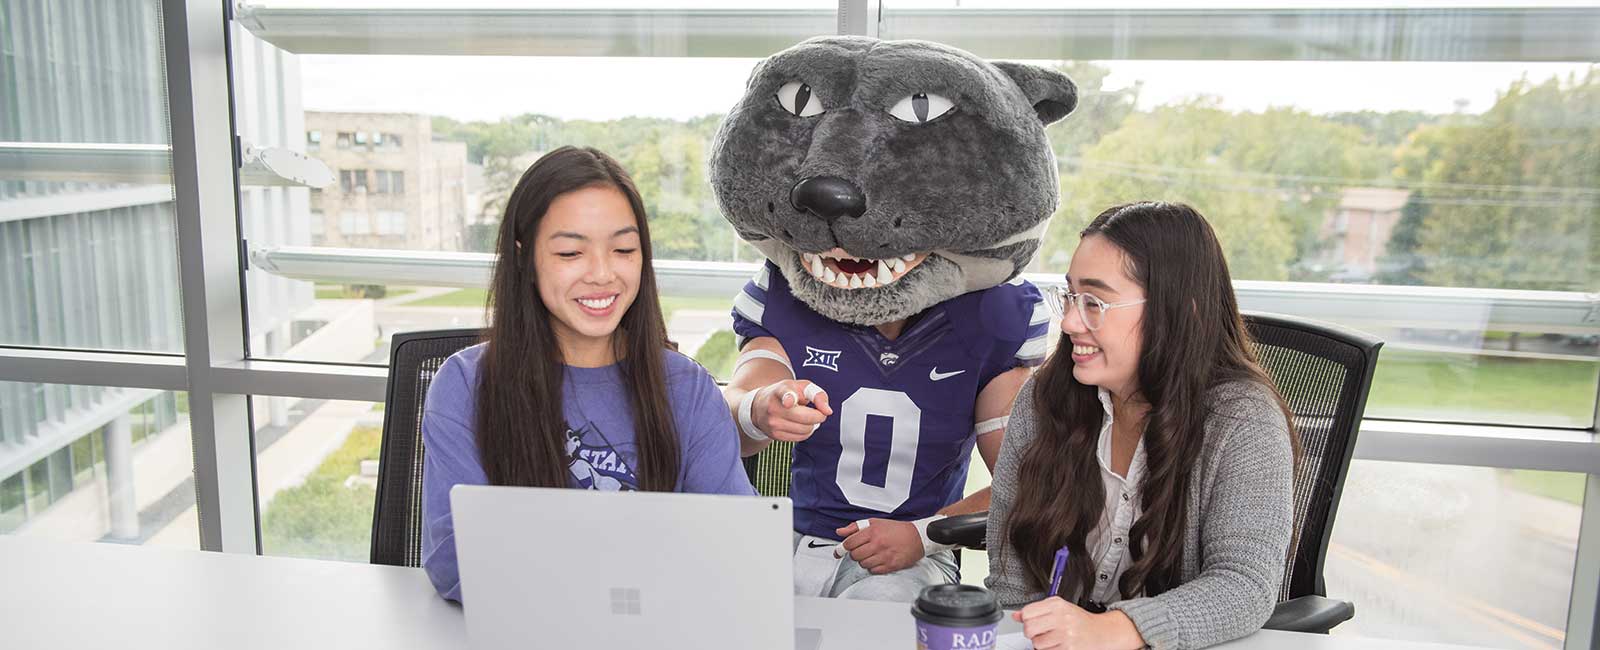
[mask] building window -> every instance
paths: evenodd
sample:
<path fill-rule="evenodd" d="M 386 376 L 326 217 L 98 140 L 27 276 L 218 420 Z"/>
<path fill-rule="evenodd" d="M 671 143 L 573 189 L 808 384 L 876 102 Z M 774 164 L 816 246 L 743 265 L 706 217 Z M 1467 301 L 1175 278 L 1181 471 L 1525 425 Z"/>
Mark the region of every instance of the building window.
<path fill-rule="evenodd" d="M 72 465 L 73 481 L 76 486 L 95 480 L 95 471 L 100 465 L 104 458 L 103 451 L 102 432 L 108 429 L 102 427 L 72 443 L 69 447 Z"/>
<path fill-rule="evenodd" d="M 357 147 L 365 147 L 368 143 L 368 133 L 359 131 L 354 133 L 354 142 Z"/>
<path fill-rule="evenodd" d="M 319 239 L 325 236 L 326 225 L 325 222 L 325 214 L 320 211 L 314 210 L 310 213 L 309 224 L 310 234 L 315 238 Z"/>
<path fill-rule="evenodd" d="M 321 131 L 317 130 L 307 131 L 307 139 L 306 143 L 308 151 L 314 151 L 319 150 L 322 137 Z"/>
<path fill-rule="evenodd" d="M 18 527 L 26 518 L 24 507 L 24 482 L 23 473 L 19 472 L 0 481 L 0 534 L 8 533 Z"/>
<path fill-rule="evenodd" d="M 47 457 L 36 462 L 26 471 L 26 491 L 29 510 L 35 513 L 42 511 L 51 503 L 49 466 Z"/>
<path fill-rule="evenodd" d="M 377 234 L 381 235 L 402 236 L 406 234 L 406 218 L 405 213 L 394 211 L 382 211 L 377 213 L 378 223 L 378 227 Z"/>
<path fill-rule="evenodd" d="M 403 194 L 404 190 L 403 171 L 376 170 L 374 192 L 380 194 Z"/>
<path fill-rule="evenodd" d="M 350 148 L 353 136 L 350 132 L 339 132 L 337 136 L 337 140 L 336 147 L 342 149 L 346 149 Z"/>
<path fill-rule="evenodd" d="M 371 233 L 370 223 L 367 214 L 356 212 L 345 212 L 340 215 L 340 232 L 344 235 L 366 235 Z"/>
<path fill-rule="evenodd" d="M 341 190 L 345 193 L 352 193 L 358 190 L 363 191 L 367 191 L 369 187 L 368 180 L 368 170 L 364 169 L 354 169 L 352 170 L 341 170 L 340 175 Z"/>
<path fill-rule="evenodd" d="M 402 146 L 401 136 L 397 134 L 388 133 L 390 134 L 384 134 L 385 141 L 390 149 L 400 149 Z"/>

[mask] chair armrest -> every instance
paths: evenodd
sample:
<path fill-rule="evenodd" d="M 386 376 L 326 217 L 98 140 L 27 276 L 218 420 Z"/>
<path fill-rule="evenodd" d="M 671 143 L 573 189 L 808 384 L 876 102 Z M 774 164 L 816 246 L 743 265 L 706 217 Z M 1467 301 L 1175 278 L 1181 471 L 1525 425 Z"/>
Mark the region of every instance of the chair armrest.
<path fill-rule="evenodd" d="M 1272 615 L 1266 623 L 1263 629 L 1326 634 L 1334 627 L 1354 617 L 1355 609 L 1353 603 L 1312 595 L 1308 595 L 1280 603 L 1276 606 Z"/>
<path fill-rule="evenodd" d="M 970 514 L 951 516 L 928 524 L 927 533 L 931 541 L 942 544 L 951 544 L 977 550 L 984 550 L 988 515 L 987 511 Z"/>

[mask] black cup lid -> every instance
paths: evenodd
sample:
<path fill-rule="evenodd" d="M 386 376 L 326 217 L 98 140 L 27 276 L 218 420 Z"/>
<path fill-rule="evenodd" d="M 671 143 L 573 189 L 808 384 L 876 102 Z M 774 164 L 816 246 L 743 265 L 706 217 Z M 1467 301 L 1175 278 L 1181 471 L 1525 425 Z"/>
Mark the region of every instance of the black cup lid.
<path fill-rule="evenodd" d="M 916 603 L 916 608 L 927 614 L 942 618 L 965 619 L 987 619 L 999 612 L 998 602 L 992 594 L 982 587 L 962 584 L 946 584 L 927 587 L 922 591 Z"/>

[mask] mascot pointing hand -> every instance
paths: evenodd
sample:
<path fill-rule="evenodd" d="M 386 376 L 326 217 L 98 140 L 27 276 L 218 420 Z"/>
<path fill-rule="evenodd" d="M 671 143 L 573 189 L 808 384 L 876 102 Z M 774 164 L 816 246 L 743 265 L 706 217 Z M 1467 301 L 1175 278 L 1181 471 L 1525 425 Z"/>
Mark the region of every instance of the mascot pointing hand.
<path fill-rule="evenodd" d="M 1044 129 L 1074 109 L 1077 91 L 1067 76 L 1037 66 L 989 62 L 961 50 L 921 41 L 884 41 L 863 37 L 824 37 L 809 40 L 768 58 L 755 68 L 744 95 L 722 124 L 711 155 L 711 178 L 720 207 L 737 232 L 768 259 L 735 300 L 734 325 L 741 353 L 726 395 L 742 436 L 742 453 L 756 454 L 776 440 L 793 443 L 790 495 L 794 504 L 796 594 L 910 601 L 926 586 L 957 580 L 953 551 L 927 540 L 926 524 L 942 516 L 988 509 L 988 489 L 962 499 L 972 447 L 993 468 L 1014 396 L 1046 352 L 1049 312 L 1036 288 L 1018 277 L 1037 251 L 1058 197 L 1056 163 Z"/>

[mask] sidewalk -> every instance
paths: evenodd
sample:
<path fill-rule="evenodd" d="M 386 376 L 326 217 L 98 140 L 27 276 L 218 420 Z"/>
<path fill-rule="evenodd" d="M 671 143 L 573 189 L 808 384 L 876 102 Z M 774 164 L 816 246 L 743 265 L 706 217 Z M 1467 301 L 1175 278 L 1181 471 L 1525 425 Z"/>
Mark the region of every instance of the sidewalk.
<path fill-rule="evenodd" d="M 367 402 L 329 401 L 310 414 L 259 455 L 256 462 L 259 508 L 263 513 L 274 496 L 281 491 L 298 485 L 333 451 L 343 444 L 352 429 L 371 414 L 373 405 Z M 150 538 L 148 545 L 194 547 L 198 538 L 198 524 L 196 510 L 192 507 Z"/>

